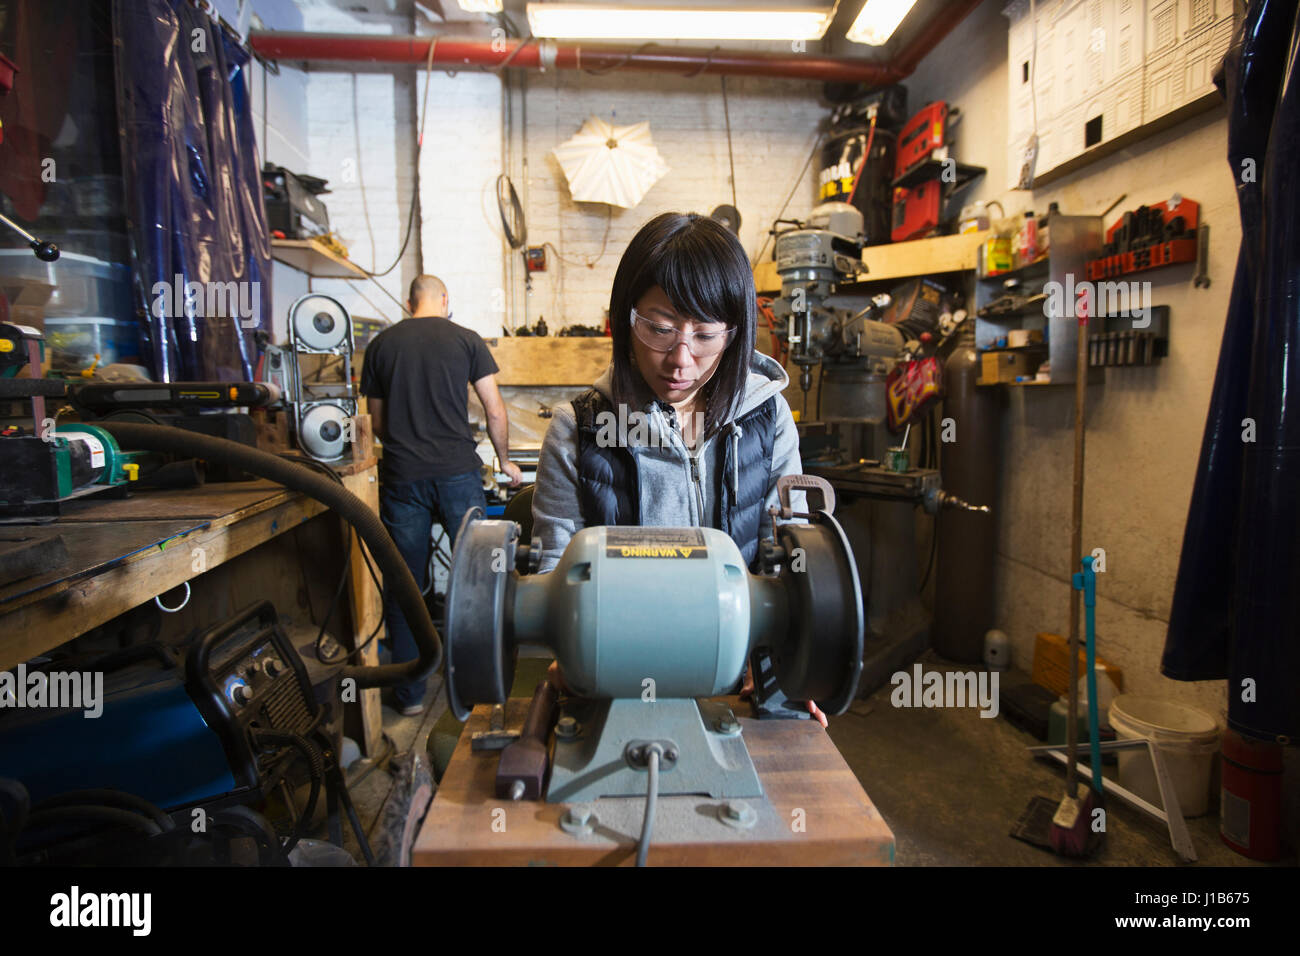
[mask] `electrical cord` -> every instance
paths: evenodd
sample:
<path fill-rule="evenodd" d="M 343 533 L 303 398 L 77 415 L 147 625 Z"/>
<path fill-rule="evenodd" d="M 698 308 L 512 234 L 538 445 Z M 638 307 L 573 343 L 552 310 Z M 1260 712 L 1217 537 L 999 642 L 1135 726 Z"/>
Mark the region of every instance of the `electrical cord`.
<path fill-rule="evenodd" d="M 807 160 L 797 176 L 791 189 L 774 220 L 780 220 L 784 215 L 785 211 L 802 181 L 808 169 L 822 144 L 825 134 L 817 134 Z M 769 233 L 756 255 L 751 261 L 751 268 L 759 263 L 772 237 Z"/>
<path fill-rule="evenodd" d="M 372 271 L 359 266 L 372 280 L 390 273 L 399 265 L 408 247 L 419 197 L 419 164 L 428 112 L 427 108 L 434 53 L 438 38 L 432 37 L 426 59 L 426 75 L 422 100 L 420 122 L 414 166 L 417 178 L 412 189 L 412 196 L 402 243 L 398 253 L 392 264 L 382 271 Z M 357 172 L 362 198 L 362 205 L 372 246 L 372 263 L 376 254 L 373 234 L 366 199 L 359 138 L 359 124 L 357 120 L 356 79 L 354 75 L 353 88 L 353 123 L 357 149 Z"/>
<path fill-rule="evenodd" d="M 612 206 L 608 206 L 607 222 L 600 251 L 594 257 L 583 260 L 573 260 L 563 256 L 555 246 L 549 241 L 544 243 L 544 248 L 549 248 L 559 261 L 569 265 L 584 266 L 591 270 L 603 257 L 606 251 L 612 226 Z"/>
<path fill-rule="evenodd" d="M 511 250 L 519 249 L 525 244 L 527 235 L 526 219 L 518 194 L 509 176 L 503 173 L 498 175 L 495 187 L 499 214 L 506 240 Z M 508 188 L 508 194 L 503 194 L 502 185 Z M 509 205 L 509 215 L 507 215 L 507 198 Z"/>
<path fill-rule="evenodd" d="M 729 105 L 727 91 L 727 77 L 724 73 L 721 77 L 721 87 L 724 110 L 724 116 L 727 139 L 731 189 L 733 202 L 733 208 L 738 209 L 733 151 L 732 146 L 732 134 L 729 113 Z"/>
<path fill-rule="evenodd" d="M 254 731 L 254 736 L 258 744 L 286 746 L 294 749 L 307 761 L 311 783 L 311 788 L 306 806 L 298 821 L 290 838 L 281 848 L 286 857 L 294 848 L 305 834 L 315 811 L 325 773 L 324 760 L 319 748 L 305 738 L 297 734 L 275 731 Z"/>
<path fill-rule="evenodd" d="M 326 664 L 333 664 L 342 659 L 355 658 L 374 641 L 386 622 L 386 589 L 379 577 L 363 540 L 358 539 L 358 546 L 371 578 L 381 597 L 381 616 L 375 627 L 365 641 L 341 657 L 327 658 L 323 653 L 322 647 L 328 622 L 332 617 L 339 597 L 351 570 L 351 547 L 354 533 L 349 525 L 347 547 L 347 556 L 338 586 L 314 646 L 317 659 Z M 327 476 L 340 485 L 345 486 L 340 475 L 326 463 L 296 453 L 288 452 L 279 456 L 313 468 Z"/>
<path fill-rule="evenodd" d="M 443 654 L 442 640 L 419 593 L 419 588 L 397 547 L 372 509 L 363 501 L 315 471 L 266 452 L 230 441 L 170 427 L 122 423 L 104 423 L 103 427 L 112 434 L 120 446 L 131 450 L 170 451 L 227 464 L 280 484 L 320 501 L 349 523 L 370 548 L 410 626 L 419 654 L 415 660 L 396 664 L 369 666 L 344 666 L 341 676 L 356 680 L 359 688 L 394 686 L 422 677 L 441 666 Z"/>
<path fill-rule="evenodd" d="M 636 867 L 643 867 L 647 865 L 648 852 L 655 819 L 658 795 L 660 760 L 664 748 L 658 743 L 651 743 L 646 748 L 648 771 L 648 779 L 646 805 L 636 858 Z"/>

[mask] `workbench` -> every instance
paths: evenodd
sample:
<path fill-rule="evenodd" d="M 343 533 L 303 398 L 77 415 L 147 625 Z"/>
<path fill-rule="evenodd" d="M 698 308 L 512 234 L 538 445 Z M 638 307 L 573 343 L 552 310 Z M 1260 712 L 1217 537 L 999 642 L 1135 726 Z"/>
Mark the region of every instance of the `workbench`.
<path fill-rule="evenodd" d="M 753 829 L 734 829 L 718 820 L 724 801 L 704 796 L 659 796 L 647 863 L 660 866 L 775 865 L 841 866 L 893 864 L 895 837 L 822 727 L 814 720 L 762 720 L 741 716 L 742 732 L 767 798 L 744 801 L 759 814 Z M 494 788 L 499 751 L 471 752 L 472 734 L 489 729 L 490 705 L 476 706 L 466 724 L 412 850 L 412 865 L 633 865 L 645 801 L 637 798 L 604 798 L 585 805 L 593 810 L 597 822 L 590 836 L 574 836 L 559 827 L 566 804 L 496 798 Z M 530 700 L 511 698 L 506 705 L 506 728 L 517 729 L 523 724 Z M 748 705 L 733 697 L 722 698 L 739 716 L 748 712 Z"/>
<path fill-rule="evenodd" d="M 282 614 L 305 593 L 310 607 L 316 561 L 300 572 L 298 565 L 308 556 L 295 554 L 284 535 L 329 510 L 321 503 L 267 480 L 212 484 L 180 490 L 142 490 L 123 498 L 92 496 L 69 502 L 62 517 L 41 525 L 4 525 L 9 529 L 35 529 L 62 534 L 70 560 L 62 566 L 0 587 L 0 671 L 44 653 L 186 583 L 194 581 L 192 605 L 175 615 L 177 627 L 207 628 L 238 606 L 278 591 L 277 608 Z M 332 633 L 344 644 L 354 648 L 372 632 L 382 613 L 382 600 L 362 558 L 353 535 L 348 604 L 333 619 Z M 377 460 L 338 463 L 335 467 L 347 489 L 378 511 Z M 358 694 L 361 750 L 372 755 L 381 750 L 382 722 L 378 689 L 368 689 Z M 319 584 L 333 593 L 345 531 L 323 535 L 336 549 L 332 555 L 335 578 Z M 362 663 L 377 664 L 378 645 L 374 641 L 359 655 Z M 210 574 L 214 587 L 205 588 L 197 579 Z M 185 594 L 179 591 L 167 601 L 178 605 Z M 229 562 L 254 551 L 234 566 Z"/>

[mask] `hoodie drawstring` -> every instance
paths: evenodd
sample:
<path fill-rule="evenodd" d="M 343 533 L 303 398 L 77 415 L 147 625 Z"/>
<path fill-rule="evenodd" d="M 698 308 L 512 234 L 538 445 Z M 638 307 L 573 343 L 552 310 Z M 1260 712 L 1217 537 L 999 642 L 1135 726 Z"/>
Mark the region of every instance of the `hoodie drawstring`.
<path fill-rule="evenodd" d="M 738 424 L 733 422 L 731 426 L 731 430 L 733 446 L 732 455 L 733 459 L 732 480 L 732 493 L 733 503 L 738 497 L 738 474 L 739 452 L 739 442 L 740 438 L 743 433 L 743 429 Z"/>

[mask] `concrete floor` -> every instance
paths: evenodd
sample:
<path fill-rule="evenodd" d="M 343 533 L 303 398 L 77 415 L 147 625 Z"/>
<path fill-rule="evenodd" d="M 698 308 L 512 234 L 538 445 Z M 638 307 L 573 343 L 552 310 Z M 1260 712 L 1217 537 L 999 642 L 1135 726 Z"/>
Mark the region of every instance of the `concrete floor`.
<path fill-rule="evenodd" d="M 1034 795 L 1060 798 L 1065 770 L 1058 764 L 1032 758 L 1024 748 L 1040 742 L 1002 718 L 981 718 L 976 708 L 894 708 L 889 699 L 894 687 L 887 685 L 830 721 L 830 736 L 895 834 L 897 866 L 1260 866 L 1227 848 L 1219 839 L 1217 811 L 1186 821 L 1199 858 L 1196 864 L 1182 864 L 1170 845 L 1167 830 L 1113 797 L 1107 801 L 1108 834 L 1099 852 L 1088 862 L 1065 859 L 1008 836 L 1011 829 Z M 384 726 L 396 753 L 425 745 L 430 731 L 446 707 L 440 676 L 430 677 L 430 708 L 420 717 L 404 718 L 385 705 Z M 392 778 L 378 766 L 351 789 L 364 827 L 371 829 L 392 788 Z M 925 670 L 962 669 L 928 653 L 921 658 Z M 360 859 L 346 827 L 347 847 Z"/>
<path fill-rule="evenodd" d="M 1064 766 L 1029 756 L 1026 747 L 1042 743 L 1002 717 L 982 718 L 976 708 L 895 708 L 889 698 L 895 687 L 886 685 L 830 722 L 830 735 L 895 835 L 897 866 L 1260 866 L 1230 849 L 1219 838 L 1217 810 L 1186 821 L 1199 861 L 1183 865 L 1171 847 L 1167 829 L 1113 797 L 1107 797 L 1107 836 L 1100 850 L 1087 863 L 1063 858 L 1008 835 L 1033 796 L 1042 795 L 1058 801 L 1063 792 Z M 967 665 L 950 665 L 928 652 L 920 658 L 925 670 L 969 669 Z M 1114 778 L 1115 767 L 1104 767 L 1104 775 Z"/>

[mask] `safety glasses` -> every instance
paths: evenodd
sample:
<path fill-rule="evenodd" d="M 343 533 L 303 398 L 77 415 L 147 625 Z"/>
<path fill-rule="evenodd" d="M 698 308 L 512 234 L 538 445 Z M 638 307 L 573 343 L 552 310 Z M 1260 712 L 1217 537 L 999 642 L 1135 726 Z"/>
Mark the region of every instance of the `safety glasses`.
<path fill-rule="evenodd" d="M 736 327 L 726 327 L 721 323 L 706 323 L 706 331 L 684 332 L 665 320 L 646 317 L 633 308 L 631 312 L 631 324 L 635 335 L 646 347 L 659 352 L 669 352 L 684 341 L 693 357 L 700 358 L 713 356 L 723 351 L 733 339 L 738 330 Z"/>

